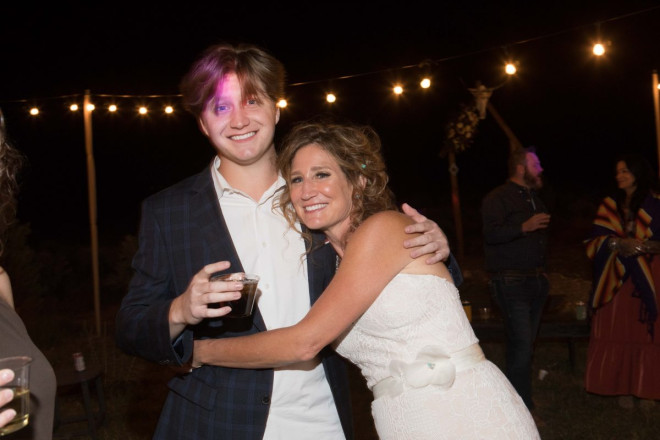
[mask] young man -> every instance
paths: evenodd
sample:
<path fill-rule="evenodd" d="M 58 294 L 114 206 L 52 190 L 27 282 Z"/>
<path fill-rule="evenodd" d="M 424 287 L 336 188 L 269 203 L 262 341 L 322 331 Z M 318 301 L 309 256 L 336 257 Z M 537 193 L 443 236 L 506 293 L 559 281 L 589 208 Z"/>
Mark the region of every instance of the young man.
<path fill-rule="evenodd" d="M 185 104 L 217 152 L 209 168 L 143 201 L 139 248 L 133 262 L 135 273 L 117 316 L 117 344 L 126 352 L 166 365 L 185 365 L 191 358 L 194 338 L 223 338 L 292 325 L 302 318 L 330 281 L 335 269 L 336 256 L 330 246 L 320 246 L 303 260 L 304 243 L 299 234 L 289 228 L 276 206 L 279 191 L 285 184 L 275 166 L 274 132 L 281 113 L 275 104 L 284 92 L 284 69 L 276 59 L 255 46 L 216 45 L 208 49 L 193 65 L 181 84 Z M 352 439 L 352 423 L 345 363 L 327 347 L 315 361 L 273 371 L 223 368 L 205 366 L 170 380 L 170 391 L 153 438 L 190 439 L 219 438 L 244 439 Z M 214 308 L 212 304 L 236 298 L 240 284 L 228 281 L 208 281 L 211 274 L 224 271 L 257 273 L 261 278 L 259 283 L 260 297 L 252 317 L 245 319 L 220 319 L 228 308 Z M 426 233 L 405 243 L 417 255 L 431 253 L 430 262 L 448 257 L 447 240 L 436 225 L 409 208 L 409 212 L 418 223 L 407 230 Z"/>
<path fill-rule="evenodd" d="M 533 409 L 531 382 L 532 349 L 549 289 L 548 281 L 545 272 L 545 263 L 547 242 L 546 231 L 551 219 L 543 202 L 536 193 L 542 186 L 542 166 L 533 148 L 512 151 L 509 160 L 509 180 L 489 193 L 482 201 L 482 211 L 486 269 L 489 273 L 492 294 L 504 315 L 507 337 L 506 360 L 506 375 L 529 408 Z"/>

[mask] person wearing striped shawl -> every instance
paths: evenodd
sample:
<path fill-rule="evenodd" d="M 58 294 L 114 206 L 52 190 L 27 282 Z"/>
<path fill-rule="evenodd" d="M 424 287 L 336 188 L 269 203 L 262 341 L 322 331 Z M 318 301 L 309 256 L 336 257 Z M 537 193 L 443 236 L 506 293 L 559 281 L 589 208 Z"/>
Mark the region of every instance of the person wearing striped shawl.
<path fill-rule="evenodd" d="M 639 155 L 626 155 L 616 162 L 616 176 L 617 190 L 613 195 L 604 199 L 598 208 L 590 236 L 586 241 L 587 255 L 593 262 L 593 282 L 589 305 L 592 318 L 585 379 L 585 387 L 588 392 L 603 395 L 619 396 L 618 401 L 623 408 L 633 408 L 635 404 L 634 396 L 640 399 L 640 407 L 647 408 L 655 404 L 654 400 L 660 399 L 660 338 L 656 324 L 658 312 L 658 295 L 655 289 L 660 288 L 660 245 L 660 196 L 654 190 L 654 180 L 650 165 Z"/>

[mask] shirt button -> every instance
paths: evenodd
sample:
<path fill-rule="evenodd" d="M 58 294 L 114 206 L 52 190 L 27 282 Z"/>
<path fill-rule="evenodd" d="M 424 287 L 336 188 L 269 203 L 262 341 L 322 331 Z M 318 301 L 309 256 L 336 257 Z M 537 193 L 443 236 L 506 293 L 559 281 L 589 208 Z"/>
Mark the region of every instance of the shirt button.
<path fill-rule="evenodd" d="M 269 405 L 271 401 L 271 399 L 269 395 L 262 396 L 261 403 L 265 405 Z"/>

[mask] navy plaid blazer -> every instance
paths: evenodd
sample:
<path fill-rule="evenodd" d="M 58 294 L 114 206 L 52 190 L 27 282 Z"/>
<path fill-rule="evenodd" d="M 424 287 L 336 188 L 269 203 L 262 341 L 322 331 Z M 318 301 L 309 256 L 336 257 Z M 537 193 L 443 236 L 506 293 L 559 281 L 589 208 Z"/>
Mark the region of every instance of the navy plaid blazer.
<path fill-rule="evenodd" d="M 139 248 L 133 260 L 134 275 L 119 310 L 116 321 L 116 342 L 123 351 L 164 365 L 183 365 L 191 359 L 194 338 L 219 338 L 250 334 L 266 330 L 260 311 L 256 309 L 253 317 L 240 320 L 206 320 L 194 327 L 189 327 L 172 343 L 169 336 L 168 314 L 172 300 L 186 289 L 194 274 L 207 264 L 223 260 L 231 261 L 231 271 L 243 270 L 220 209 L 209 166 L 204 171 L 150 197 L 143 202 L 139 238 Z M 205 366 L 175 377 L 168 383 L 169 391 L 153 439 L 237 439 L 262 440 L 269 409 L 273 382 L 273 369 L 254 370 Z M 346 362 L 327 347 L 320 354 L 347 440 L 353 438 L 352 418 Z M 331 246 L 322 246 L 308 257 L 309 289 L 312 304 L 330 282 L 335 270 L 335 253 Z"/>

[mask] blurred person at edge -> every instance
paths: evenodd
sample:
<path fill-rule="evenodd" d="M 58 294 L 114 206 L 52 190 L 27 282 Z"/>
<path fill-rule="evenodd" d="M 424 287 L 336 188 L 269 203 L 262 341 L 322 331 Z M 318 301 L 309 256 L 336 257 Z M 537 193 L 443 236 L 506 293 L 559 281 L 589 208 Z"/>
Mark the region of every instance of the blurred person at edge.
<path fill-rule="evenodd" d="M 56 386 L 55 374 L 49 362 L 30 337 L 24 323 L 14 308 L 14 300 L 10 279 L 6 271 L 0 266 L 0 358 L 16 356 L 28 356 L 32 358 L 30 369 L 30 416 L 28 425 L 11 435 L 11 439 L 25 439 L 44 440 L 51 439 L 53 430 Z M 0 254 L 3 253 L 6 233 L 9 225 L 13 222 L 16 210 L 17 174 L 23 162 L 23 156 L 8 142 L 4 120 L 0 111 Z M 0 419 L 8 417 L 7 411 L 1 412 Z M 0 378 L 8 381 L 7 377 L 0 372 Z"/>
<path fill-rule="evenodd" d="M 533 348 L 543 310 L 549 291 L 549 283 L 546 275 L 547 229 L 551 220 L 546 205 L 537 192 L 543 187 L 542 168 L 534 147 L 511 151 L 508 162 L 509 174 L 508 181 L 491 191 L 482 201 L 482 213 L 486 270 L 490 277 L 489 285 L 493 298 L 503 314 L 506 332 L 506 375 L 530 410 L 534 409 L 532 394 L 532 366 Z"/>
<path fill-rule="evenodd" d="M 660 246 L 660 201 L 657 182 L 650 165 L 642 156 L 629 154 L 620 157 L 615 163 L 615 178 L 617 189 L 602 201 L 597 211 L 590 236 L 586 241 L 588 257 L 593 261 L 593 281 L 590 299 L 591 328 L 585 376 L 585 387 L 588 392 L 602 395 L 617 396 L 619 404 L 625 408 L 633 408 L 637 397 L 641 408 L 650 408 L 660 396 L 660 333 L 657 326 L 658 304 L 657 290 L 660 284 Z"/>

